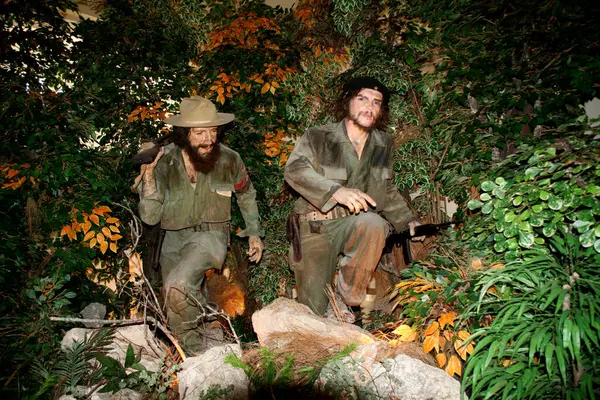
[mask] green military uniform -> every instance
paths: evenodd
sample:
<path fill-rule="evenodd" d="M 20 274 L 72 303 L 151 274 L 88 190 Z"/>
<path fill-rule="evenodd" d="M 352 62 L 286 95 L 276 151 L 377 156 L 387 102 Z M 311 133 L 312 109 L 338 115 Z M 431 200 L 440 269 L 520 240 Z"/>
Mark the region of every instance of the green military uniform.
<path fill-rule="evenodd" d="M 338 264 L 340 268 L 335 288 L 349 306 L 360 305 L 365 298 L 367 286 L 380 258 L 391 223 L 396 231 L 405 230 L 410 222 L 416 218 L 396 188 L 393 178 L 393 146 L 391 137 L 382 131 L 374 130 L 369 134 L 360 159 L 346 132 L 345 122 L 336 123 L 309 129 L 298 141 L 285 167 L 285 179 L 301 196 L 296 202 L 294 210 L 300 217 L 300 233 L 303 258 L 298 262 L 294 261 L 293 246 L 290 250 L 290 263 L 295 273 L 299 300 L 321 314 L 326 311 L 328 300 L 324 290 L 327 284 L 331 283 Z M 357 189 L 369 195 L 378 204 L 368 212 L 352 215 L 331 197 L 341 187 Z"/>
<path fill-rule="evenodd" d="M 189 348 L 198 347 L 200 338 L 196 330 L 196 319 L 200 313 L 197 302 L 206 303 L 200 290 L 206 271 L 212 268 L 221 269 L 224 262 L 228 245 L 231 214 L 231 197 L 234 192 L 247 228 L 239 232 L 239 236 L 262 236 L 256 200 L 256 192 L 249 178 L 239 154 L 219 143 L 221 153 L 213 170 L 206 174 L 196 172 L 196 184 L 191 183 L 186 172 L 181 149 L 174 146 L 160 159 L 154 171 L 156 190 L 153 194 L 142 198 L 142 184 L 138 190 L 141 197 L 139 208 L 141 219 L 149 225 L 160 224 L 166 232 L 161 251 L 160 261 L 167 305 L 168 325 L 175 331 Z"/>

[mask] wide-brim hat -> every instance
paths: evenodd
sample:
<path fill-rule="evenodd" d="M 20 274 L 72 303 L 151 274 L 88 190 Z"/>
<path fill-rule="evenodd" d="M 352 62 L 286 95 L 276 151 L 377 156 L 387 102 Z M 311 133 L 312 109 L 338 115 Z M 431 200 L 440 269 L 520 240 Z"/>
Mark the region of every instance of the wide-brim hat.
<path fill-rule="evenodd" d="M 351 91 L 355 90 L 359 91 L 363 89 L 370 89 L 378 91 L 382 94 L 384 105 L 389 103 L 390 92 L 388 88 L 378 80 L 372 77 L 366 76 L 351 78 L 343 87 L 344 95 Z"/>
<path fill-rule="evenodd" d="M 218 113 L 214 104 L 209 100 L 201 96 L 183 97 L 180 107 L 180 114 L 175 115 L 165 119 L 165 123 L 180 127 L 210 127 L 224 125 L 234 120 L 235 115 L 230 113 Z"/>

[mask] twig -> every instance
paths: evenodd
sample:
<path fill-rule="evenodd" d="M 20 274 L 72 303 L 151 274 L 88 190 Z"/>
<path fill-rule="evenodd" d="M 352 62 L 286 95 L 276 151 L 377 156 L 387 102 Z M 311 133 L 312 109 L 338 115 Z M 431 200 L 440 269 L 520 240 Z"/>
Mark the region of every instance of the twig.
<path fill-rule="evenodd" d="M 49 317 L 50 321 L 60 322 L 87 323 L 91 323 L 105 325 L 133 325 L 151 323 L 158 327 L 169 339 L 175 347 L 182 358 L 183 361 L 187 360 L 185 354 L 174 337 L 166 327 L 152 317 L 148 316 L 145 318 L 125 319 L 115 320 L 89 319 L 65 317 Z"/>

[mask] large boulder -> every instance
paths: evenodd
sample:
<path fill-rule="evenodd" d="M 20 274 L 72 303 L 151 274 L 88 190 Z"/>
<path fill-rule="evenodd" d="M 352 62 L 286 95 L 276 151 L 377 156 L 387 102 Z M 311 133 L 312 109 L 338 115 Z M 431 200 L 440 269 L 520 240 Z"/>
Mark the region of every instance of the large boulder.
<path fill-rule="evenodd" d="M 128 345 L 131 344 L 137 356 L 141 351 L 142 356 L 140 363 L 145 366 L 148 370 L 156 372 L 160 369 L 160 362 L 166 353 L 147 325 L 134 325 L 115 328 L 114 339 L 110 346 L 107 355 L 118 360 L 124 365 Z M 72 347 L 75 342 L 82 342 L 86 336 L 88 338 L 98 329 L 74 328 L 67 332 L 62 341 L 61 348 L 65 350 Z"/>
<path fill-rule="evenodd" d="M 320 317 L 313 313 L 307 306 L 286 298 L 279 298 L 270 304 L 252 315 L 253 328 L 257 335 L 260 344 L 272 350 L 277 350 L 294 353 L 303 358 L 316 360 L 339 352 L 351 344 L 359 345 L 369 345 L 376 342 L 375 337 L 368 332 L 354 325 Z"/>
<path fill-rule="evenodd" d="M 317 392 L 331 396 L 339 396 L 349 399 L 384 399 L 421 400 L 461 400 L 461 390 L 460 383 L 446 374 L 443 370 L 433 367 L 401 353 L 392 359 L 386 359 L 369 364 L 369 360 L 358 358 L 351 356 L 341 359 L 330 361 L 322 370 L 315 388 Z"/>
<path fill-rule="evenodd" d="M 213 398 L 223 398 L 235 400 L 244 400 L 249 398 L 249 381 L 244 371 L 224 361 L 228 355 L 234 355 L 241 359 L 242 355 L 241 347 L 235 344 L 213 347 L 199 356 L 187 358 L 181 366 L 181 370 L 177 372 L 180 400 L 196 400 L 205 396 Z"/>

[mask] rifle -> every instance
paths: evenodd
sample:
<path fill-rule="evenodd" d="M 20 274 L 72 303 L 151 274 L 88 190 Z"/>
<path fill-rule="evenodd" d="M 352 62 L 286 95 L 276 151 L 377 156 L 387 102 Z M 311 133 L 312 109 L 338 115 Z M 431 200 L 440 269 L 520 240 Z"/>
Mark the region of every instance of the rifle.
<path fill-rule="evenodd" d="M 132 158 L 131 162 L 133 166 L 152 163 L 158 154 L 161 147 L 171 142 L 173 136 L 169 135 L 165 135 L 153 141 L 154 146 L 141 152 L 137 154 Z"/>
<path fill-rule="evenodd" d="M 460 223 L 463 221 L 455 221 L 453 222 L 447 222 L 439 224 L 426 224 L 415 227 L 415 234 L 411 235 L 409 229 L 402 232 L 395 232 L 388 236 L 384 249 L 384 253 L 392 252 L 393 248 L 396 247 L 402 246 L 403 250 L 403 254 L 406 264 L 409 265 L 412 261 L 412 257 L 410 247 L 410 242 L 413 237 L 428 236 L 434 236 L 442 230 Z"/>

